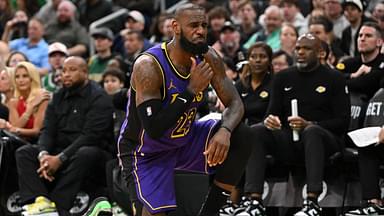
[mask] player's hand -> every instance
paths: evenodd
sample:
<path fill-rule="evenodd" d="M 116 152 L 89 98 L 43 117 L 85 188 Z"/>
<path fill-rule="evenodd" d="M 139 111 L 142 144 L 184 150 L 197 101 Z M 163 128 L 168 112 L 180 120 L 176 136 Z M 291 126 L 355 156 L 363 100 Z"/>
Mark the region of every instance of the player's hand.
<path fill-rule="evenodd" d="M 270 115 L 269 115 L 265 118 L 264 123 L 264 124 L 268 129 L 272 130 L 276 130 L 281 129 L 281 122 L 278 116 Z"/>
<path fill-rule="evenodd" d="M 225 160 L 227 156 L 229 150 L 230 144 L 230 137 L 231 135 L 229 131 L 223 128 L 220 128 L 212 138 L 210 139 L 208 147 L 204 153 L 204 154 L 207 158 L 208 165 L 212 167 L 223 163 Z"/>
<path fill-rule="evenodd" d="M 212 77 L 213 77 L 213 71 L 209 64 L 207 62 L 203 61 L 198 64 L 196 63 L 196 59 L 192 57 L 191 56 L 192 66 L 191 64 L 190 76 L 190 80 L 188 88 L 192 93 L 197 94 L 198 92 L 202 92 L 205 88 L 206 89 L 210 82 Z"/>
<path fill-rule="evenodd" d="M 309 125 L 311 124 L 311 122 L 306 120 L 303 118 L 299 116 L 292 116 L 288 117 L 289 126 L 294 130 L 301 130 L 305 128 Z"/>

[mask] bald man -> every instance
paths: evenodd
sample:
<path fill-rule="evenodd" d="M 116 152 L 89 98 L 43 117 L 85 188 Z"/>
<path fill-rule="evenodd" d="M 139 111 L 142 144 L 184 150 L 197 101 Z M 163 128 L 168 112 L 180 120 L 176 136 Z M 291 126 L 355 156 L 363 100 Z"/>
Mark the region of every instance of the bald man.
<path fill-rule="evenodd" d="M 99 177 L 103 175 L 105 168 L 105 162 L 112 156 L 106 151 L 113 142 L 113 111 L 111 99 L 98 84 L 88 79 L 88 71 L 86 61 L 79 57 L 68 57 L 64 62 L 62 73 L 63 88 L 56 92 L 48 106 L 45 115 L 44 128 L 38 140 L 38 145 L 26 145 L 17 150 L 16 155 L 20 192 L 25 207 L 25 211 L 27 215 L 48 213 L 64 215 L 70 215 L 69 210 L 73 205 L 75 197 L 80 190 L 87 177 L 95 175 Z"/>
<path fill-rule="evenodd" d="M 271 154 L 284 162 L 304 165 L 306 169 L 307 189 L 307 198 L 304 203 L 303 209 L 296 213 L 295 216 L 320 215 L 321 209 L 317 200 L 322 191 L 322 185 L 324 166 L 328 157 L 334 153 L 341 150 L 341 139 L 348 127 L 350 112 L 349 98 L 344 79 L 340 74 L 320 64 L 319 60 L 321 47 L 321 41 L 311 33 L 300 36 L 296 44 L 295 54 L 297 65 L 280 72 L 275 76 L 267 115 L 263 125 L 258 125 L 252 128 L 254 134 L 257 138 L 246 170 L 246 176 L 245 191 L 247 195 L 246 200 L 237 212 L 246 211 L 247 213 L 254 212 L 260 212 L 252 215 L 266 215 L 261 196 L 263 192 L 264 175 L 266 166 L 265 155 Z M 291 104 L 292 99 L 297 99 L 298 115 L 292 117 Z M 293 130 L 298 136 L 297 140 L 293 140 Z"/>
<path fill-rule="evenodd" d="M 75 55 L 80 56 L 85 55 L 89 45 L 89 37 L 86 30 L 75 18 L 76 10 L 76 6 L 72 2 L 67 0 L 62 0 L 58 6 L 56 17 L 49 21 L 45 29 L 45 33 L 44 37 L 47 41 L 50 44 L 54 42 L 60 42 L 66 45 L 68 48 L 69 55 Z"/>

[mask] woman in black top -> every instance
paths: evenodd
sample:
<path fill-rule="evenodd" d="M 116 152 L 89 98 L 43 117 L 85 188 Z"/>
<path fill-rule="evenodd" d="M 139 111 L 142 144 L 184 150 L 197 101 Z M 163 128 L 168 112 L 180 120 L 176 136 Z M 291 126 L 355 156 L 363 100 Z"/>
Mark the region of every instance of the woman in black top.
<path fill-rule="evenodd" d="M 245 112 L 243 121 L 244 120 L 248 125 L 252 125 L 261 122 L 264 118 L 265 113 L 268 106 L 269 99 L 270 95 L 270 86 L 272 75 L 272 50 L 266 43 L 262 42 L 257 42 L 249 48 L 248 53 L 247 63 L 242 67 L 240 78 L 235 85 L 241 97 L 244 104 Z"/>

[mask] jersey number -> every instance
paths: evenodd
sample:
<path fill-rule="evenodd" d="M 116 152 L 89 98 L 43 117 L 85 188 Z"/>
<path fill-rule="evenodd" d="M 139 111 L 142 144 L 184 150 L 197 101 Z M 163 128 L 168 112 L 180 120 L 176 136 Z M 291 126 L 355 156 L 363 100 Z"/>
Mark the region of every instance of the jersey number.
<path fill-rule="evenodd" d="M 183 137 L 186 135 L 187 135 L 194 120 L 196 115 L 196 108 L 193 108 L 188 111 L 189 112 L 184 112 L 182 116 L 179 119 L 176 124 L 177 124 L 173 131 L 172 130 L 171 138 L 178 138 Z"/>

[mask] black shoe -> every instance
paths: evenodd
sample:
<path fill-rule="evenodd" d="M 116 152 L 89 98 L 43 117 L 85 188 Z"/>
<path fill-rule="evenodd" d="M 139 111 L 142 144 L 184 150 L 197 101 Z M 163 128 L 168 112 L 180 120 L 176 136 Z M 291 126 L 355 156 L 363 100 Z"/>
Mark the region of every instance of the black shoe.
<path fill-rule="evenodd" d="M 258 201 L 258 200 L 245 197 L 243 197 L 239 207 L 234 210 L 233 215 L 236 216 L 266 216 L 266 210 L 264 206 L 261 201 Z"/>
<path fill-rule="evenodd" d="M 321 208 L 318 204 L 314 202 L 309 200 L 305 200 L 303 204 L 303 208 L 298 212 L 293 215 L 295 216 L 321 216 Z"/>
<path fill-rule="evenodd" d="M 219 216 L 233 216 L 234 211 L 237 207 L 229 200 L 227 200 L 227 203 L 221 208 L 220 208 L 219 212 Z"/>
<path fill-rule="evenodd" d="M 384 215 L 384 206 L 380 206 L 374 203 L 368 203 L 368 205 L 364 207 L 359 208 L 359 209 L 349 211 L 343 215 L 347 216 L 363 216 L 361 215 L 373 216 Z"/>

